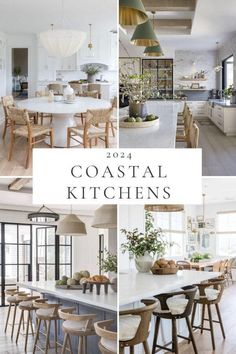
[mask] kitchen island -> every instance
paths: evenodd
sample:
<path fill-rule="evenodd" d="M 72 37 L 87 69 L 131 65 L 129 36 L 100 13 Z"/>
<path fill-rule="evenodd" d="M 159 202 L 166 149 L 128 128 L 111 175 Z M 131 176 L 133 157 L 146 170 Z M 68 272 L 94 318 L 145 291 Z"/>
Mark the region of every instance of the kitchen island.
<path fill-rule="evenodd" d="M 101 294 L 97 296 L 95 289 L 91 294 L 88 289 L 84 295 L 82 290 L 74 290 L 55 288 L 55 281 L 42 281 L 38 282 L 34 282 L 19 282 L 17 285 L 21 288 L 30 290 L 41 294 L 45 298 L 47 298 L 49 303 L 60 303 L 64 307 L 75 307 L 76 309 L 75 313 L 80 314 L 97 314 L 97 321 L 112 319 L 114 320 L 114 330 L 116 327 L 116 320 L 117 298 L 117 294 L 113 292 L 111 288 L 109 289 L 108 294 L 105 294 L 103 289 L 101 289 Z M 89 338 L 88 343 L 88 353 L 99 354 L 98 343 L 99 338 L 95 335 Z M 72 339 L 72 345 L 76 353 L 77 352 L 78 344 L 78 338 L 73 336 Z M 63 333 L 61 329 L 61 323 L 58 327 L 58 334 L 59 342 L 63 342 Z"/>
<path fill-rule="evenodd" d="M 177 123 L 177 115 L 183 102 L 179 101 L 147 101 L 147 110 L 148 114 L 156 114 L 159 118 L 159 122 L 155 125 L 151 127 L 145 128 L 119 128 L 119 142 L 121 148 L 175 148 L 176 133 Z M 128 107 L 120 109 L 120 120 L 122 120 L 128 116 Z"/>

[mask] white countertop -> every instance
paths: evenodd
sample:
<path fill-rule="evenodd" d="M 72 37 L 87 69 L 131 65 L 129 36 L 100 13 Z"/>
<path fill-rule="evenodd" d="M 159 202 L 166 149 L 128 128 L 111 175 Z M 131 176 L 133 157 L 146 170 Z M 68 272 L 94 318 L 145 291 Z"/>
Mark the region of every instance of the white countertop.
<path fill-rule="evenodd" d="M 158 294 L 174 291 L 184 286 L 192 285 L 198 283 L 214 278 L 220 275 L 220 273 L 214 272 L 199 271 L 189 270 L 178 271 L 178 273 L 174 275 L 154 275 L 150 272 L 151 273 L 139 273 L 134 270 L 126 273 L 122 271 L 119 276 L 119 305 L 124 306 L 139 301 L 143 299 L 152 297 Z"/>
<path fill-rule="evenodd" d="M 176 133 L 177 121 L 177 114 L 179 110 L 180 104 L 179 102 L 161 101 L 147 101 L 147 108 L 148 114 L 154 114 L 159 116 L 159 124 L 148 128 L 119 128 L 119 139 L 121 148 L 175 148 Z M 120 110 L 120 116 L 121 120 L 124 116 L 127 116 L 127 108 L 125 108 Z"/>
<path fill-rule="evenodd" d="M 19 101 L 17 101 L 17 107 L 25 109 L 29 111 L 45 113 L 60 114 L 64 115 L 65 114 L 85 113 L 89 109 L 93 110 L 94 109 L 103 109 L 110 108 L 111 106 L 110 102 L 102 99 L 97 99 L 89 97 L 76 97 L 75 102 L 71 104 L 66 103 L 62 101 L 60 102 L 48 102 L 48 97 L 40 97 L 36 98 L 31 98 Z"/>
<path fill-rule="evenodd" d="M 85 304 L 91 306 L 115 312 L 117 311 L 117 294 L 110 289 L 106 295 L 101 287 L 101 294 L 97 296 L 95 289 L 91 294 L 88 290 L 84 295 L 82 290 L 75 290 L 59 289 L 55 287 L 55 281 L 42 281 L 38 282 L 34 282 L 21 282 L 17 283 L 20 287 L 28 289 L 42 293 L 50 294 L 56 298 Z"/>

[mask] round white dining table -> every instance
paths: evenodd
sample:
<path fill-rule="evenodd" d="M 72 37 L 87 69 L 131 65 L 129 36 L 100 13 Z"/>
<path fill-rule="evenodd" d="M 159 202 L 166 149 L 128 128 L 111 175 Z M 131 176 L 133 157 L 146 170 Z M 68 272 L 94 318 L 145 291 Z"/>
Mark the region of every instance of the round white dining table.
<path fill-rule="evenodd" d="M 76 124 L 74 117 L 75 113 L 84 113 L 88 110 L 102 109 L 111 108 L 111 103 L 105 100 L 88 97 L 76 97 L 74 103 L 65 103 L 64 101 L 56 102 L 48 102 L 48 97 L 41 97 L 37 98 L 31 98 L 21 101 L 17 101 L 17 107 L 25 109 L 30 112 L 37 112 L 51 114 L 53 115 L 52 125 L 54 130 L 54 147 L 67 147 L 67 127 L 75 126 Z"/>

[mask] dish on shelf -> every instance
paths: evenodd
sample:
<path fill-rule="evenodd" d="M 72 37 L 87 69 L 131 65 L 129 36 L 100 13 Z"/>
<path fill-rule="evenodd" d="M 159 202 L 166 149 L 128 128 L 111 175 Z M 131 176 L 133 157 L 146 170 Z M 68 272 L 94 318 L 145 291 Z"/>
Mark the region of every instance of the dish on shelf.
<path fill-rule="evenodd" d="M 146 128 L 157 125 L 159 122 L 159 117 L 154 115 L 152 120 L 147 119 L 147 116 L 144 120 L 140 118 L 125 117 L 120 121 L 119 126 L 122 128 Z M 130 121 L 127 120 L 130 119 Z"/>

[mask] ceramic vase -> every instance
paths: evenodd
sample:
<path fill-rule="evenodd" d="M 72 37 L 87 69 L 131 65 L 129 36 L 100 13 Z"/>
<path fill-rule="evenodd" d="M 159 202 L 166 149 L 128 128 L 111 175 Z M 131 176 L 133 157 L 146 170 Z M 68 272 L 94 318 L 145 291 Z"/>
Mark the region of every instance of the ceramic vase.
<path fill-rule="evenodd" d="M 148 253 L 146 252 L 144 256 L 135 257 L 135 265 L 138 272 L 144 273 L 149 272 L 152 266 L 154 261 L 152 256 Z"/>

